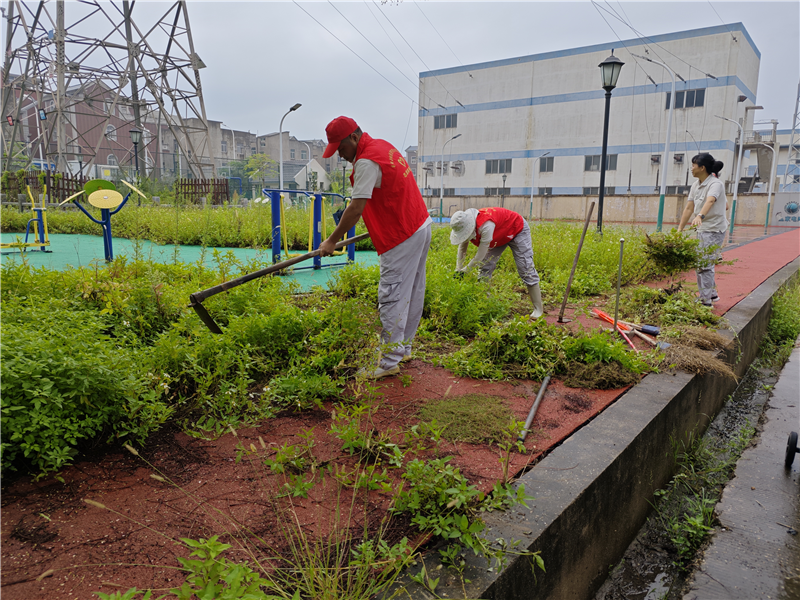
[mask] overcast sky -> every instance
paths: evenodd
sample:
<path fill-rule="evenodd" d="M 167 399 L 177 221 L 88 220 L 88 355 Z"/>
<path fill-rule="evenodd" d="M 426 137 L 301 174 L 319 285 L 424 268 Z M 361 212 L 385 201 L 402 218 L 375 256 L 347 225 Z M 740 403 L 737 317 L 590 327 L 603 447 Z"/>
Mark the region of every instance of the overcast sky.
<path fill-rule="evenodd" d="M 401 149 L 417 143 L 418 83 L 419 72 L 616 41 L 738 22 L 742 22 L 761 53 L 757 101 L 765 109 L 756 113 L 757 120 L 779 119 L 779 129 L 791 129 L 800 72 L 800 2 L 731 2 L 695 0 L 691 2 L 467 2 L 463 1 L 433 2 L 362 0 L 350 2 L 270 1 L 232 2 L 189 0 L 188 9 L 196 51 L 207 66 L 201 73 L 207 116 L 236 129 L 262 133 L 277 132 L 282 115 L 296 102 L 304 105 L 285 119 L 284 128 L 300 139 L 323 138 L 325 125 L 340 113 L 353 117 L 369 134 L 386 139 Z M 143 30 L 173 4 L 138 0 L 132 13 L 138 26 Z M 68 0 L 66 23 L 74 22 L 81 5 Z M 654 69 L 654 77 L 660 82 L 669 78 L 663 69 Z M 625 51 L 616 53 L 629 63 Z"/>

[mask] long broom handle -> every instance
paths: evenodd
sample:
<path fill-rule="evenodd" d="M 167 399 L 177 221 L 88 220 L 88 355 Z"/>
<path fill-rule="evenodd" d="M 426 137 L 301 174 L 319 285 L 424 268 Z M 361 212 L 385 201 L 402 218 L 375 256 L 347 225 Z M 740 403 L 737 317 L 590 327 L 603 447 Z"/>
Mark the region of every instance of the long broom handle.
<path fill-rule="evenodd" d="M 588 210 L 583 230 L 574 260 L 561 308 L 559 313 L 558 322 L 562 322 L 571 287 L 578 262 L 584 240 L 586 235 L 593 210 L 595 205 L 593 200 Z"/>
<path fill-rule="evenodd" d="M 253 280 L 270 274 L 276 272 L 312 258 L 319 254 L 319 249 L 275 264 L 260 270 L 223 283 L 207 289 L 191 294 L 190 297 L 192 303 L 201 302 L 206 299 L 221 292 L 226 291 Z M 343 247 L 360 241 L 369 237 L 369 233 L 364 233 L 341 241 L 336 244 L 334 248 L 336 250 Z"/>

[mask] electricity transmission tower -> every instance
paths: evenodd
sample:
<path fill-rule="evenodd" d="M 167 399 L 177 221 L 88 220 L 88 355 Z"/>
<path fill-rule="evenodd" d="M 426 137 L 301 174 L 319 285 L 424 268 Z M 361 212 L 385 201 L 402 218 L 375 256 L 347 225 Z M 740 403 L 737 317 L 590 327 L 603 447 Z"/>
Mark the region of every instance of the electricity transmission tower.
<path fill-rule="evenodd" d="M 84 0 L 67 3 L 63 0 L 32 2 L 9 0 L 3 8 L 5 22 L 5 55 L 2 74 L 2 130 L 3 168 L 8 170 L 13 162 L 31 164 L 38 152 L 40 160 L 55 163 L 57 171 L 68 171 L 70 158 L 84 161 L 87 169 L 96 163 L 100 149 L 119 129 L 127 139 L 129 127 L 145 132 L 144 142 L 124 151 L 159 157 L 166 141 L 161 139 L 164 133 L 171 134 L 177 158 L 195 178 L 216 177 L 199 72 L 205 66 L 195 51 L 185 0 L 176 1 L 162 14 L 165 5 L 124 0 Z"/>
<path fill-rule="evenodd" d="M 795 109 L 794 113 L 787 158 L 787 163 L 782 185 L 782 190 L 786 189 L 787 184 L 792 184 L 798 178 L 800 178 L 800 131 L 797 130 L 800 125 L 800 84 L 799 82 Z"/>

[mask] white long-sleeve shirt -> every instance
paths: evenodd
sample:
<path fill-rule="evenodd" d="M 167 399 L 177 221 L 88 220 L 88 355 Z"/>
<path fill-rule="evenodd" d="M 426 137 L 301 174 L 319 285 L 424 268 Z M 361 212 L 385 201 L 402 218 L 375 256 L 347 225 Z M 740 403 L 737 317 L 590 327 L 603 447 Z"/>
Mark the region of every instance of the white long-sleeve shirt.
<path fill-rule="evenodd" d="M 456 271 L 463 272 L 467 272 L 473 268 L 480 265 L 485 259 L 490 245 L 492 241 L 495 228 L 494 222 L 489 220 L 477 229 L 471 239 L 475 239 L 479 233 L 480 239 L 477 252 L 474 258 L 464 267 L 463 263 L 466 257 L 467 250 L 471 240 L 469 239 L 461 243 L 458 248 Z"/>

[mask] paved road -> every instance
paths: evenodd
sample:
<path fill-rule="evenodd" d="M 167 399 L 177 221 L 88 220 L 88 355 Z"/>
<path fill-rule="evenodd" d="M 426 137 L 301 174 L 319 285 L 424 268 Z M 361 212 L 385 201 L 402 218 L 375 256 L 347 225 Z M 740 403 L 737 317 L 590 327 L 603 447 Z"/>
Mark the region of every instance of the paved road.
<path fill-rule="evenodd" d="M 727 486 L 717 508 L 720 524 L 686 595 L 683 600 L 713 600 L 800 599 L 800 514 L 800 455 L 796 455 L 791 469 L 785 469 L 783 465 L 788 436 L 793 431 L 800 432 L 800 339 L 785 366 L 769 400 L 763 429 L 755 445 L 745 451 L 738 462 L 735 476 Z"/>

